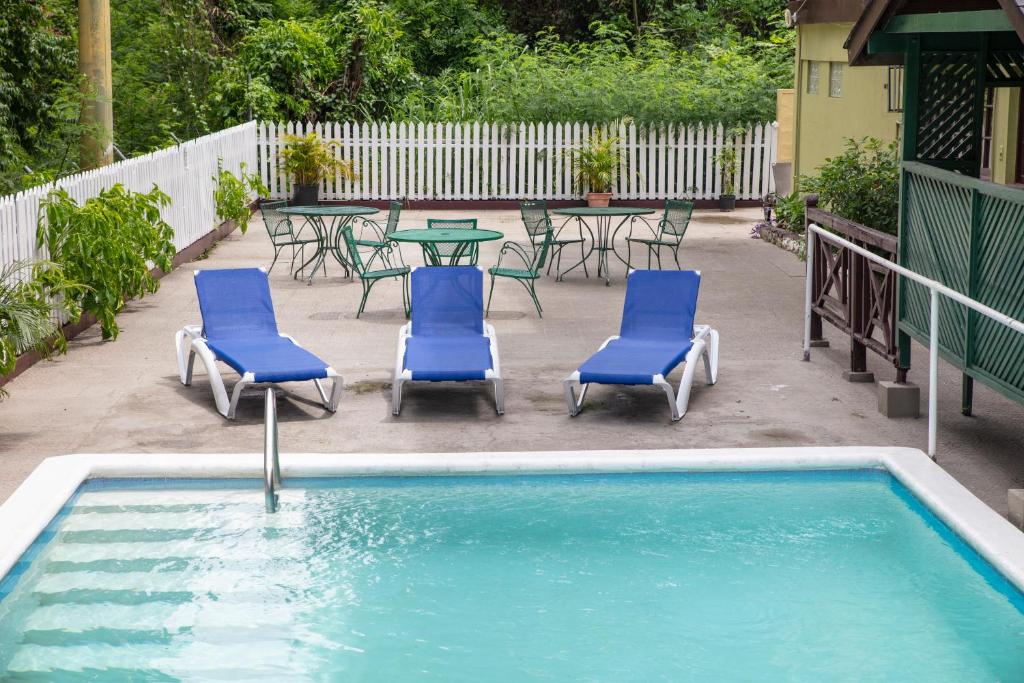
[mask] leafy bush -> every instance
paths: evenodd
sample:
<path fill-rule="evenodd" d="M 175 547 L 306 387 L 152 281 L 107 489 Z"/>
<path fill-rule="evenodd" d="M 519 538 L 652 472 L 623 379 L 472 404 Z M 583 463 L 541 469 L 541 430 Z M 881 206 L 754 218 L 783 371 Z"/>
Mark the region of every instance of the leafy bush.
<path fill-rule="evenodd" d="M 787 196 L 778 196 L 776 199 L 775 211 L 778 224 L 785 229 L 795 233 L 803 233 L 805 229 L 805 202 L 803 197 L 798 192 L 794 192 Z"/>
<path fill-rule="evenodd" d="M 246 172 L 246 166 L 243 162 L 240 166 L 240 177 L 233 174 L 228 170 L 218 167 L 218 173 L 215 177 L 217 184 L 213 196 L 218 218 L 222 221 L 234 220 L 242 234 L 246 233 L 252 212 L 250 208 L 251 201 L 256 197 L 269 195 L 269 189 L 263 185 L 258 174 Z"/>
<path fill-rule="evenodd" d="M 155 186 L 147 193 L 132 192 L 117 184 L 80 205 L 63 189 L 53 189 L 43 203 L 37 237 L 38 245 L 46 248 L 52 260 L 60 266 L 68 278 L 86 287 L 76 292 L 76 305 L 97 317 L 104 339 L 115 339 L 119 331 L 115 318 L 128 299 L 140 297 L 158 290 L 158 282 L 149 269 L 154 266 L 166 272 L 171 271 L 174 254 L 173 229 L 160 217 L 160 209 L 170 204 L 170 198 Z"/>
<path fill-rule="evenodd" d="M 800 179 L 802 191 L 819 194 L 819 205 L 829 211 L 847 219 L 890 234 L 897 234 L 898 229 L 899 177 L 899 159 L 896 143 L 887 144 L 875 138 L 866 138 L 859 141 L 848 139 L 844 152 L 836 157 L 830 158 L 817 170 L 817 176 Z"/>
<path fill-rule="evenodd" d="M 48 357 L 55 351 L 61 353 L 66 352 L 66 342 L 61 332 L 58 316 L 65 315 L 74 320 L 81 313 L 77 306 L 77 295 L 83 288 L 66 278 L 62 269 L 53 262 L 39 261 L 34 263 L 16 262 L 0 268 L 0 376 L 8 375 L 14 370 L 18 354 L 35 349 L 43 358 Z M 5 395 L 4 389 L 0 388 L 0 398 Z"/>

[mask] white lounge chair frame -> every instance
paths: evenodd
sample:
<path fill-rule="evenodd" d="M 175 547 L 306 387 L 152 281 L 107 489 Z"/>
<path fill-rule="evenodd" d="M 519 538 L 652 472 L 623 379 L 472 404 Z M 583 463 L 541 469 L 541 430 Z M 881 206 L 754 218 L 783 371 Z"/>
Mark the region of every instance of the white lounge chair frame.
<path fill-rule="evenodd" d="M 678 391 L 674 391 L 667 379 L 661 374 L 653 375 L 653 384 L 662 388 L 666 393 L 671 410 L 672 422 L 679 421 L 686 413 L 695 372 L 698 359 L 703 358 L 705 371 L 706 384 L 711 385 L 717 383 L 718 366 L 719 332 L 706 325 L 694 325 L 693 344 L 683 362 L 684 368 Z M 570 417 L 578 415 L 581 410 L 589 384 L 580 384 L 580 372 L 576 369 L 563 383 L 565 395 Z M 620 337 L 617 335 L 607 338 L 601 345 L 599 351 L 605 348 L 610 342 Z M 578 398 L 574 391 L 574 385 L 580 385 Z"/>
<path fill-rule="evenodd" d="M 412 336 L 412 322 L 404 324 L 399 332 L 397 346 L 395 372 L 392 387 L 392 411 L 395 416 L 400 415 L 402 396 L 402 385 L 407 382 L 418 381 L 413 379 L 411 371 L 404 368 L 404 359 L 408 339 Z M 485 323 L 484 328 L 484 336 L 488 338 L 492 362 L 492 368 L 485 371 L 484 381 L 489 381 L 493 383 L 497 415 L 504 415 L 504 391 L 502 379 L 496 334 L 493 325 Z"/>

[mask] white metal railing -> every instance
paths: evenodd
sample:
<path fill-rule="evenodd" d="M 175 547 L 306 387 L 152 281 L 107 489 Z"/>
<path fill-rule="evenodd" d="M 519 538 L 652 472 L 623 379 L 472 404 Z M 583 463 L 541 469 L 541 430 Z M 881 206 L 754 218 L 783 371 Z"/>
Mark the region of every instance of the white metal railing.
<path fill-rule="evenodd" d="M 244 162 L 252 172 L 256 167 L 256 123 L 249 122 L 145 155 L 60 179 L 54 185 L 65 189 L 79 204 L 118 183 L 133 191 L 147 191 L 156 185 L 171 198 L 171 204 L 162 211 L 162 217 L 175 229 L 174 244 L 179 251 L 212 231 L 217 221 L 213 197 L 218 160 L 222 160 L 223 167 L 236 173 Z M 0 267 L 13 262 L 44 257 L 38 250 L 36 238 L 40 204 L 54 186 L 49 184 L 11 195 L 0 197 Z"/>
<path fill-rule="evenodd" d="M 815 248 L 814 240 L 819 238 L 852 251 L 883 267 L 920 284 L 930 291 L 928 421 L 928 455 L 935 460 L 936 453 L 938 385 L 939 335 L 939 295 L 944 296 L 1024 335 L 1024 323 L 989 307 L 932 279 L 928 278 L 877 255 L 849 241 L 829 232 L 817 224 L 809 224 L 807 231 L 807 271 L 805 295 L 804 346 L 804 360 L 809 360 L 811 345 L 812 289 L 812 277 Z"/>
<path fill-rule="evenodd" d="M 367 123 L 333 122 L 314 125 L 294 122 L 285 124 L 259 123 L 258 136 L 260 174 L 274 198 L 288 198 L 291 180 L 279 168 L 284 135 L 315 132 L 323 139 L 335 142 L 335 156 L 353 162 L 360 177 L 353 181 L 335 177 L 323 181 L 321 197 L 330 200 L 434 199 L 439 200 L 532 199 L 574 199 L 580 196 L 573 185 L 572 151 L 585 143 L 596 130 L 618 138 L 619 166 L 614 194 L 622 199 L 715 198 L 722 192 L 722 180 L 715 157 L 729 145 L 736 149 L 735 193 L 739 199 L 759 199 L 775 189 L 771 167 L 776 158 L 777 132 L 776 124 L 753 124 L 733 138 L 722 125 L 694 126 L 668 125 L 646 129 L 631 123 L 608 126 L 561 122 L 504 124 L 480 122 L 377 122 Z"/>

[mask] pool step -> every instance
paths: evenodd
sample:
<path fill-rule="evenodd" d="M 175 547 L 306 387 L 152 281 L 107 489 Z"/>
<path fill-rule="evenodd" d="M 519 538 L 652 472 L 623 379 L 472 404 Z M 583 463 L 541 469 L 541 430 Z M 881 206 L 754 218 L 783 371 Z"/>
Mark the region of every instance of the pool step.
<path fill-rule="evenodd" d="M 294 642 L 306 640 L 291 605 L 295 596 L 273 582 L 282 570 L 301 575 L 318 539 L 298 537 L 291 530 L 305 527 L 301 491 L 282 491 L 282 509 L 275 515 L 265 515 L 261 490 L 215 491 L 148 491 L 141 506 L 138 491 L 91 491 L 82 494 L 48 546 L 15 590 L 29 590 L 36 606 L 18 630 L 18 639 L 5 654 L 0 642 L 0 679 L 32 681 L 75 680 L 285 680 L 296 672 Z M 277 654 L 288 651 L 290 659 L 282 662 Z"/>

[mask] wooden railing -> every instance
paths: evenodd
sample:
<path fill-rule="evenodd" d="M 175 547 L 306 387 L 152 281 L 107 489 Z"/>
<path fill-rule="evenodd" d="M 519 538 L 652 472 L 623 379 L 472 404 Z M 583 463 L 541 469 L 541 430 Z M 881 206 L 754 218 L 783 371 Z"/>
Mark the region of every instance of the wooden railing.
<path fill-rule="evenodd" d="M 901 365 L 897 339 L 896 313 L 897 291 L 897 276 L 892 272 L 822 236 L 814 242 L 811 299 L 811 339 L 813 345 L 824 345 L 822 322 L 827 321 L 850 336 L 850 365 L 848 377 L 852 380 L 869 379 L 865 354 L 871 350 L 894 364 L 897 382 L 905 382 L 909 362 Z M 843 218 L 819 208 L 816 195 L 810 195 L 806 201 L 805 222 L 819 225 L 895 263 L 898 246 L 896 237 Z M 905 354 L 905 360 L 909 361 L 909 354 Z"/>

